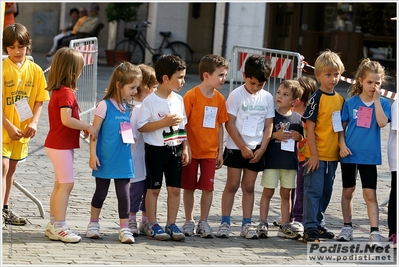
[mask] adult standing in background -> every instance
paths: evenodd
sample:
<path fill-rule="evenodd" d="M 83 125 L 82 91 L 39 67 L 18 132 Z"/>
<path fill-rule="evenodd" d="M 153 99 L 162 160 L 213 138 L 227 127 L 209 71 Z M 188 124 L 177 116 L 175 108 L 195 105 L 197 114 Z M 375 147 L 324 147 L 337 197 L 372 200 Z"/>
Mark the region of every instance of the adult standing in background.
<path fill-rule="evenodd" d="M 5 29 L 8 25 L 15 24 L 15 18 L 14 13 L 18 12 L 17 7 L 17 3 L 15 2 L 7 2 L 5 3 L 4 20 L 3 29 Z"/>

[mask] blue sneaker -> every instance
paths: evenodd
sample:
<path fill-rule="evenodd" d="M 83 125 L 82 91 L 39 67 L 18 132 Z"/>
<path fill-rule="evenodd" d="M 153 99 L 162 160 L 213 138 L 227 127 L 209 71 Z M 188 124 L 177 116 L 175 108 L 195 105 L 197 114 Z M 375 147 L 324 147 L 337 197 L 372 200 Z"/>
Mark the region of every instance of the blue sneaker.
<path fill-rule="evenodd" d="M 166 233 L 169 234 L 172 239 L 176 241 L 181 241 L 185 240 L 185 236 L 177 226 L 177 225 L 173 223 L 173 224 L 170 225 L 165 227 Z"/>
<path fill-rule="evenodd" d="M 154 224 L 150 229 L 149 227 L 146 233 L 147 237 L 157 240 L 164 241 L 168 240 L 171 238 L 169 234 L 165 233 L 165 232 L 159 224 Z"/>

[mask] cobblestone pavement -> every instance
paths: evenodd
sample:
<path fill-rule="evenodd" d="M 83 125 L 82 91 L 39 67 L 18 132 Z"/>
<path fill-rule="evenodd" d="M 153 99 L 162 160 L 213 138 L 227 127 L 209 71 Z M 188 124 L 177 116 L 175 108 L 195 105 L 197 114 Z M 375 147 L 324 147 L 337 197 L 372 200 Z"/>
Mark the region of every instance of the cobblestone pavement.
<path fill-rule="evenodd" d="M 116 196 L 112 183 L 100 217 L 102 239 L 92 240 L 84 237 L 90 214 L 90 203 L 95 187 L 94 179 L 91 175 L 91 170 L 88 165 L 89 147 L 87 143 L 81 140 L 81 148 L 76 150 L 74 166 L 75 178 L 75 186 L 71 194 L 67 214 L 67 223 L 70 228 L 79 232 L 83 240 L 76 244 L 69 244 L 58 241 L 51 241 L 43 234 L 49 218 L 49 200 L 53 184 L 53 167 L 45 153 L 43 145 L 48 130 L 47 103 L 45 103 L 36 136 L 29 144 L 30 155 L 26 161 L 20 164 L 16 173 L 16 180 L 42 202 L 46 216 L 41 217 L 38 207 L 15 187 L 13 188 L 10 205 L 16 212 L 26 217 L 30 222 L 25 226 L 11 226 L 2 231 L 2 265 L 210 265 L 316 265 L 321 263 L 307 261 L 307 245 L 300 240 L 293 240 L 277 237 L 277 228 L 271 222 L 279 216 L 280 195 L 277 189 L 271 202 L 269 216 L 269 238 L 265 239 L 250 240 L 240 237 L 241 215 L 241 190 L 237 192 L 232 213 L 232 234 L 229 239 L 188 237 L 185 242 L 163 241 L 151 240 L 144 236 L 137 237 L 134 245 L 121 244 L 118 240 L 118 221 Z M 355 193 L 353 218 L 355 242 L 367 242 L 369 234 L 369 228 L 365 203 L 358 183 L 358 189 Z M 338 166 L 331 202 L 326 213 L 326 226 L 337 235 L 343 223 L 340 204 L 341 192 L 341 172 Z M 390 176 L 386 154 L 388 127 L 382 129 L 383 165 L 378 167 L 378 181 L 377 196 L 380 204 L 388 198 L 390 187 Z M 209 219 L 211 226 L 216 233 L 221 217 L 221 197 L 226 177 L 226 168 L 224 167 L 216 172 L 214 197 Z M 163 227 L 166 222 L 166 191 L 163 187 L 158 202 L 158 221 Z M 252 221 L 257 225 L 259 217 L 259 201 L 262 191 L 259 174 L 255 189 L 255 202 Z M 385 241 L 387 241 L 387 206 L 380 205 L 380 229 Z M 185 88 L 189 89 L 199 82 L 195 75 L 188 75 Z M 182 201 L 176 222 L 181 228 L 185 220 Z M 196 192 L 194 218 L 198 221 L 200 192 Z M 109 73 L 113 69 L 99 65 L 99 73 Z M 107 84 L 108 76 L 102 74 L 98 81 Z M 373 262 L 363 262 L 359 264 L 373 265 Z M 393 264 L 397 263 L 396 250 Z"/>

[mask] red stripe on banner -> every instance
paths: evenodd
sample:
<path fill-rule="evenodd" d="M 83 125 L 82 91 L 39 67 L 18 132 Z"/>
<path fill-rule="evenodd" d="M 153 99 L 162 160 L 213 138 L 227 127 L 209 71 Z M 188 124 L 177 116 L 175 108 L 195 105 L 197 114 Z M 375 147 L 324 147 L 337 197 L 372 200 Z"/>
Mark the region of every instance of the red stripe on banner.
<path fill-rule="evenodd" d="M 243 52 L 239 52 L 239 58 L 238 71 L 242 71 L 242 68 L 246 58 L 248 54 L 249 53 Z"/>

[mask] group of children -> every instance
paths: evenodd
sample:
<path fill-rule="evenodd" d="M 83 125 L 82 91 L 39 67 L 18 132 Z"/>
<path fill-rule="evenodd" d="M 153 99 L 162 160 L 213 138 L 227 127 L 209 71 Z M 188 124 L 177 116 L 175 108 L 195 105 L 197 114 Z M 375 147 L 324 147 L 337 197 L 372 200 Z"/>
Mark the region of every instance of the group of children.
<path fill-rule="evenodd" d="M 10 56 L 3 63 L 3 203 L 3 222 L 17 216 L 16 223 L 24 220 L 6 208 L 13 176 L 18 162 L 26 158 L 28 138 L 34 137 L 43 101 L 50 99 L 48 107 L 50 129 L 44 144 L 46 152 L 54 167 L 54 187 L 50 199 L 50 219 L 45 232 L 49 239 L 75 243 L 82 238 L 66 225 L 66 212 L 70 193 L 74 185 L 73 165 L 74 149 L 79 148 L 79 135 L 83 130 L 85 138 L 90 138 L 90 156 L 89 165 L 95 178 L 95 186 L 86 238 L 100 239 L 100 213 L 110 185 L 110 179 L 114 179 L 120 220 L 119 239 L 122 243 L 135 243 L 134 237 L 143 234 L 157 240 L 184 240 L 186 236 L 198 235 L 204 238 L 214 237 L 208 219 L 213 198 L 215 171 L 223 166 L 227 166 L 227 176 L 222 196 L 221 219 L 216 237 L 226 238 L 230 235 L 231 215 L 236 193 L 241 186 L 242 193 L 242 225 L 241 236 L 250 239 L 268 237 L 268 217 L 270 201 L 280 181 L 281 217 L 278 236 L 289 238 L 302 237 L 304 242 L 319 242 L 320 238 L 335 238 L 334 234 L 325 227 L 325 213 L 331 198 L 336 169 L 340 161 L 342 172 L 342 210 L 344 224 L 336 240 L 349 241 L 353 239 L 352 216 L 352 200 L 359 169 L 370 225 L 370 244 L 380 246 L 378 206 L 376 196 L 377 173 L 376 166 L 381 164 L 380 129 L 391 121 L 391 107 L 389 101 L 381 97 L 381 85 L 385 81 L 384 68 L 377 62 L 364 59 L 358 69 L 349 99 L 345 99 L 334 90 L 344 70 L 344 65 L 336 53 L 326 50 L 316 60 L 314 73 L 319 85 L 308 76 L 280 82 L 275 97 L 264 89 L 272 71 L 270 62 L 264 55 L 249 55 L 245 62 L 243 74 L 244 84 L 232 91 L 226 100 L 218 90 L 223 86 L 229 66 L 225 58 L 212 54 L 203 56 L 199 65 L 200 83 L 181 97 L 178 93 L 184 84 L 187 64 L 175 55 L 162 55 L 152 67 L 124 62 L 115 67 L 105 96 L 98 102 L 92 124 L 80 120 L 78 105 L 75 94 L 77 81 L 84 65 L 83 57 L 78 51 L 68 48 L 57 50 L 51 65 L 47 83 L 33 62 L 29 62 L 25 56 L 30 46 L 30 36 L 23 25 L 15 24 L 6 28 L 3 34 L 3 49 Z M 167 193 L 167 215 L 165 228 L 157 222 L 157 204 L 164 177 Z M 252 225 L 255 181 L 262 171 L 259 223 L 256 227 Z M 182 232 L 176 224 L 182 187 L 185 219 Z M 23 105 L 30 107 L 32 115 L 24 120 L 13 111 L 18 101 Z M 194 193 L 197 188 L 202 191 L 198 224 L 194 220 Z M 390 239 L 396 243 L 396 223 L 391 222 Z M 392 165 L 392 181 L 396 183 L 396 166 Z M 142 211 L 140 226 L 137 223 L 137 211 Z M 26 68 L 24 75 L 16 77 L 18 70 Z M 396 132 L 396 122 L 390 127 Z M 222 143 L 226 129 L 226 144 Z M 29 103 L 20 101 L 28 97 Z M 396 190 L 391 197 L 396 199 Z"/>

